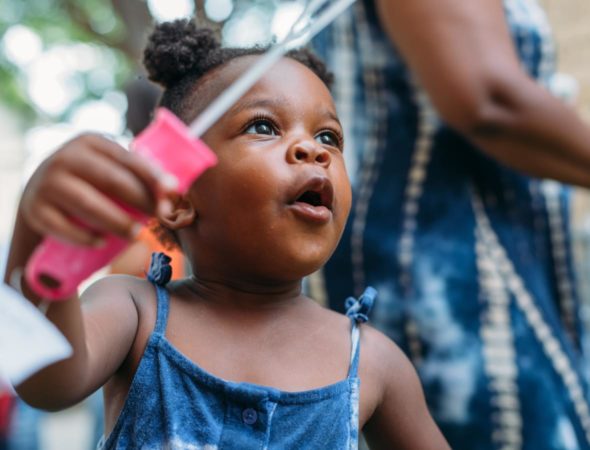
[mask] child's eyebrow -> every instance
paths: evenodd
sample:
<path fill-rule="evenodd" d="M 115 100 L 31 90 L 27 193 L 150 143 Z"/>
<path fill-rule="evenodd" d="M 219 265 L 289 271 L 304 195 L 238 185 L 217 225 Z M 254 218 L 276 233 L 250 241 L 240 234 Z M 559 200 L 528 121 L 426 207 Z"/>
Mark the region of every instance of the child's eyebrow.
<path fill-rule="evenodd" d="M 277 98 L 258 99 L 246 100 L 238 104 L 237 104 L 227 112 L 231 114 L 237 114 L 245 110 L 263 108 L 272 109 L 285 106 L 287 102 L 283 98 L 279 97 Z M 332 109 L 321 107 L 318 110 L 318 114 L 326 117 L 336 122 L 341 126 L 341 122 L 336 114 Z"/>
<path fill-rule="evenodd" d="M 237 104 L 227 112 L 233 114 L 237 114 L 242 111 L 251 109 L 264 108 L 271 109 L 280 107 L 285 105 L 285 100 L 280 98 L 274 99 L 258 99 L 246 100 Z"/>
<path fill-rule="evenodd" d="M 322 114 L 328 117 L 338 123 L 339 126 L 342 127 L 341 123 L 336 113 L 329 109 L 323 109 L 322 107 L 321 114 Z"/>

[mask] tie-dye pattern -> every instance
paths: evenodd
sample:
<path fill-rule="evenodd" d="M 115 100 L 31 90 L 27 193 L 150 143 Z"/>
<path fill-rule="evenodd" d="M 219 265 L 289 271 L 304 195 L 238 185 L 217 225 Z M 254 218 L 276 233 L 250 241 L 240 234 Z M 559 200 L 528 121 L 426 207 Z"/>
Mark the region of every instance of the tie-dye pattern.
<path fill-rule="evenodd" d="M 125 404 L 110 436 L 99 443 L 98 450 L 219 450 L 311 449 L 357 450 L 358 446 L 358 397 L 359 381 L 357 374 L 360 349 L 358 315 L 365 317 L 371 306 L 360 299 L 351 306 L 351 357 L 348 378 L 326 387 L 302 392 L 285 392 L 272 388 L 250 384 L 225 381 L 205 371 L 183 355 L 166 340 L 165 333 L 169 299 L 165 287 L 158 285 L 158 311 L 155 329 L 150 337 L 129 391 Z"/>
<path fill-rule="evenodd" d="M 350 139 L 345 152 L 357 169 L 354 178 L 355 202 L 341 244 L 323 271 L 326 296 L 334 309 L 342 309 L 339 300 L 350 291 L 359 294 L 365 283 L 377 287 L 380 296 L 370 320 L 404 349 L 417 367 L 431 412 L 454 450 L 590 450 L 590 417 L 586 374 L 580 370 L 584 363 L 581 350 L 589 335 L 582 325 L 569 245 L 569 189 L 561 184 L 530 179 L 492 160 L 441 121 L 431 103 L 380 26 L 374 0 L 359 0 L 347 14 L 315 39 L 315 48 L 335 74 L 334 94 L 338 110 L 343 111 Z M 546 17 L 536 0 L 504 0 L 505 16 L 522 65 L 531 76 L 550 88 L 553 82 L 555 49 Z"/>

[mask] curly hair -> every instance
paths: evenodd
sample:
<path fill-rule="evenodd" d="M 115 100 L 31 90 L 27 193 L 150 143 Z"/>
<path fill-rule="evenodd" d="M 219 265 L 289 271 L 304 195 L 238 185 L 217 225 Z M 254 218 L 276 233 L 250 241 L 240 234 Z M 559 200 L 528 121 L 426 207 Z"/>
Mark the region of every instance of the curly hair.
<path fill-rule="evenodd" d="M 180 19 L 175 21 L 158 24 L 150 36 L 144 52 L 143 62 L 150 80 L 161 85 L 164 89 L 159 105 L 167 108 L 181 118 L 186 120 L 192 112 L 191 95 L 195 87 L 204 75 L 238 57 L 263 54 L 268 48 L 259 46 L 244 48 L 223 48 L 210 29 L 197 27 L 194 21 L 187 19 Z M 308 49 L 302 48 L 288 52 L 286 56 L 302 64 L 312 70 L 325 85 L 330 89 L 333 77 L 323 62 Z M 172 247 L 179 244 L 177 237 L 173 232 L 155 221 L 151 228 L 165 246 Z"/>

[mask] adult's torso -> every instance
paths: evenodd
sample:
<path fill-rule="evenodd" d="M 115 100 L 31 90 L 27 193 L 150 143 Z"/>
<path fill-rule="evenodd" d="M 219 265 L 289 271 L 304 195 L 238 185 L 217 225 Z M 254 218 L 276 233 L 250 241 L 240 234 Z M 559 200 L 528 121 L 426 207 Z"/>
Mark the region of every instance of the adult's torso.
<path fill-rule="evenodd" d="M 499 164 L 474 147 L 442 122 L 378 23 L 375 7 L 370 0 L 356 4 L 351 11 L 315 40 L 316 48 L 337 77 L 333 91 L 347 137 L 348 166 L 353 178 L 355 204 L 339 249 L 323 271 L 329 298 L 337 300 L 350 291 L 358 293 L 367 284 L 375 286 L 379 293 L 372 320 L 409 353 L 417 366 L 432 413 L 455 449 L 521 448 L 526 450 L 588 448 L 586 435 L 590 429 L 585 383 L 578 350 L 583 343 L 569 249 L 568 189 L 556 183 L 532 179 Z M 551 87 L 554 71 L 554 48 L 546 18 L 535 0 L 504 1 L 506 16 L 522 65 L 533 78 Z"/>

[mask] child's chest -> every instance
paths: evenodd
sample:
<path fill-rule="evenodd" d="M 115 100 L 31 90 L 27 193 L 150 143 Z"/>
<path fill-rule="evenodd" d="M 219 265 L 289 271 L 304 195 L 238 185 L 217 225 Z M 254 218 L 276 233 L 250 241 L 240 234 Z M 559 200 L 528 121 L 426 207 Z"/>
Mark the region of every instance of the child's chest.
<path fill-rule="evenodd" d="M 347 382 L 351 365 L 351 346 L 350 321 L 344 317 L 314 320 L 310 318 L 313 314 L 286 316 L 259 323 L 255 320 L 243 319 L 228 322 L 197 308 L 181 308 L 172 303 L 161 340 L 182 361 L 183 365 L 203 374 L 210 379 L 266 387 L 282 392 L 295 394 L 320 390 Z M 128 361 L 128 370 L 123 372 L 116 383 L 120 387 L 114 390 L 111 412 L 113 424 L 122 406 L 121 394 L 128 392 L 153 334 L 156 312 L 151 310 L 140 313 L 139 331 Z M 375 383 L 369 370 L 365 372 L 361 352 L 360 373 L 360 394 L 355 397 L 358 404 L 359 423 L 362 427 L 379 402 Z M 106 403 L 112 403 L 107 397 Z"/>
<path fill-rule="evenodd" d="M 246 321 L 232 326 L 208 318 L 206 326 L 195 326 L 180 315 L 170 316 L 166 337 L 170 344 L 195 365 L 224 380 L 268 386 L 284 391 L 293 392 L 309 390 L 336 383 L 347 378 L 350 361 L 350 342 L 345 336 L 343 340 L 310 324 L 296 325 L 287 319 L 276 323 L 258 324 Z"/>

